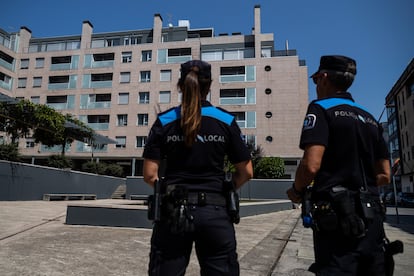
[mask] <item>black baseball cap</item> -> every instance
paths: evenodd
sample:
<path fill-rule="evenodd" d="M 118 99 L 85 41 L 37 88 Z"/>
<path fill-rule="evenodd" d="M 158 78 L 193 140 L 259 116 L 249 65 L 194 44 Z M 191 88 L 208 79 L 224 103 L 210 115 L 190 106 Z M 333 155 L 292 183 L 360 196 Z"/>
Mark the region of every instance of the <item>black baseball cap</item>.
<path fill-rule="evenodd" d="M 191 60 L 181 64 L 181 77 L 179 78 L 183 79 L 194 67 L 198 67 L 198 73 L 197 71 L 199 77 L 203 77 L 207 79 L 211 79 L 211 65 L 208 63 L 204 61 L 198 60 Z"/>
<path fill-rule="evenodd" d="M 315 76 L 317 74 L 322 71 L 332 71 L 336 72 L 345 73 L 347 72 L 356 75 L 356 63 L 354 59 L 345 56 L 339 55 L 325 55 L 327 56 L 322 56 L 320 59 L 320 65 L 318 71 L 314 73 L 311 77 Z"/>

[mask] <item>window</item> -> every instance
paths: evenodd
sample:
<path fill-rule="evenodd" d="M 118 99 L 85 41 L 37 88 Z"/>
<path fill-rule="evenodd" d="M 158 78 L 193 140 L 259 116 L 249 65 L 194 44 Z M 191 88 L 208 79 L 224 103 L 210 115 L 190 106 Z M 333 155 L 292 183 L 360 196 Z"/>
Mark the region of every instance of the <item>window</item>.
<path fill-rule="evenodd" d="M 118 114 L 117 117 L 117 126 L 127 126 L 128 116 L 127 114 Z"/>
<path fill-rule="evenodd" d="M 83 109 L 93 109 L 110 108 L 111 106 L 111 95 L 110 93 L 107 93 L 103 94 L 86 94 L 80 95 L 80 108 Z"/>
<path fill-rule="evenodd" d="M 255 104 L 256 102 L 256 89 L 254 88 L 235 88 L 233 89 L 221 89 L 220 92 L 220 104 L 238 104 L 236 105 L 245 104 Z"/>
<path fill-rule="evenodd" d="M 136 136 L 136 146 L 137 148 L 141 148 L 145 147 L 146 142 L 147 138 L 146 136 Z"/>
<path fill-rule="evenodd" d="M 35 147 L 35 143 L 33 138 L 26 138 L 26 143 L 25 147 L 28 148 L 33 148 Z"/>
<path fill-rule="evenodd" d="M 30 100 L 31 100 L 32 103 L 39 104 L 40 102 L 40 97 L 38 96 L 31 96 Z"/>
<path fill-rule="evenodd" d="M 234 82 L 244 82 L 255 81 L 256 77 L 256 71 L 255 66 L 233 66 L 231 67 L 221 67 L 220 70 L 220 81 L 221 83 Z"/>
<path fill-rule="evenodd" d="M 33 80 L 33 87 L 41 87 L 42 81 L 42 77 L 34 77 Z"/>
<path fill-rule="evenodd" d="M 141 60 L 143 62 L 148 62 L 152 60 L 152 51 L 150 50 L 144 50 L 146 51 L 142 51 L 142 55 Z"/>
<path fill-rule="evenodd" d="M 242 135 L 242 138 L 244 142 L 248 145 L 253 146 L 253 148 L 256 148 L 256 136 L 254 135 Z"/>
<path fill-rule="evenodd" d="M 151 71 L 141 71 L 140 74 L 140 82 L 150 82 L 151 78 Z"/>
<path fill-rule="evenodd" d="M 36 58 L 36 68 L 43 68 L 44 66 L 44 58 Z"/>
<path fill-rule="evenodd" d="M 71 63 L 71 56 L 58 56 L 56 57 L 52 57 L 51 60 L 51 64 L 66 64 Z"/>
<path fill-rule="evenodd" d="M 28 69 L 29 67 L 29 59 L 21 59 L 20 69 Z"/>
<path fill-rule="evenodd" d="M 139 92 L 139 100 L 138 98 L 139 104 L 149 104 L 150 93 L 148 92 Z"/>
<path fill-rule="evenodd" d="M 171 99 L 170 91 L 160 91 L 159 96 L 159 103 L 170 103 Z"/>
<path fill-rule="evenodd" d="M 148 124 L 148 114 L 144 113 L 146 114 L 137 114 L 137 125 L 140 126 L 147 126 Z"/>
<path fill-rule="evenodd" d="M 119 93 L 118 104 L 128 104 L 129 102 L 129 93 L 127 92 L 121 92 L 123 93 Z"/>
<path fill-rule="evenodd" d="M 129 83 L 130 81 L 130 72 L 121 72 L 120 75 L 120 83 Z"/>
<path fill-rule="evenodd" d="M 26 88 L 27 80 L 27 78 L 18 78 L 18 88 Z"/>
<path fill-rule="evenodd" d="M 117 148 L 126 148 L 126 136 L 116 136 L 115 138 L 117 142 L 115 146 Z"/>
<path fill-rule="evenodd" d="M 132 61 L 132 52 L 122 52 L 122 63 L 131 63 Z"/>
<path fill-rule="evenodd" d="M 171 70 L 161 70 L 160 73 L 160 81 L 171 81 Z"/>
<path fill-rule="evenodd" d="M 245 112 L 232 112 L 233 116 L 235 116 L 235 119 L 240 128 L 255 128 L 256 126 L 256 112 L 252 111 L 249 111 Z"/>

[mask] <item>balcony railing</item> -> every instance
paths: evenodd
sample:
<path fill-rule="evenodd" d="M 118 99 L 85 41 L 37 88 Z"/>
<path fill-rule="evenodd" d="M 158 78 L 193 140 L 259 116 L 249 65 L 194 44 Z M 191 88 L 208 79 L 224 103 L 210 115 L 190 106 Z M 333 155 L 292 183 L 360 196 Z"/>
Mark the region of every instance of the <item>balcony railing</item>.
<path fill-rule="evenodd" d="M 87 123 L 88 126 L 94 130 L 108 130 L 109 128 L 109 123 Z"/>
<path fill-rule="evenodd" d="M 10 91 L 12 86 L 12 82 L 5 82 L 0 80 L 0 87 L 2 88 Z"/>
<path fill-rule="evenodd" d="M 168 56 L 167 59 L 167 63 L 183 63 L 187 61 L 190 61 L 192 58 L 192 56 L 190 55 L 186 56 Z"/>
<path fill-rule="evenodd" d="M 221 75 L 220 77 L 220 81 L 221 83 L 236 82 L 245 82 L 246 78 L 246 75 Z"/>
<path fill-rule="evenodd" d="M 48 106 L 56 110 L 71 109 L 72 109 L 74 108 L 70 106 L 69 103 L 65 102 L 67 103 L 47 103 L 47 107 Z"/>
<path fill-rule="evenodd" d="M 109 101 L 107 102 L 90 102 L 85 105 L 86 104 L 82 104 L 80 108 L 83 109 L 103 109 L 110 108 L 111 106 L 111 102 Z"/>
<path fill-rule="evenodd" d="M 9 63 L 4 60 L 0 58 L 0 66 L 1 66 L 11 71 L 14 71 L 14 65 Z"/>

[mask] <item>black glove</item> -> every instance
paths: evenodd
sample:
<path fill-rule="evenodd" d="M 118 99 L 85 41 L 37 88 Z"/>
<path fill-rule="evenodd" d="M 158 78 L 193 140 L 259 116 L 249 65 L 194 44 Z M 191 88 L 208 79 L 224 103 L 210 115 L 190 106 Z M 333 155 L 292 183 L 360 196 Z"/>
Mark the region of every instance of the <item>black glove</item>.
<path fill-rule="evenodd" d="M 365 236 L 365 226 L 364 222 L 358 215 L 354 214 L 350 214 L 340 219 L 340 224 L 342 228 L 342 231 L 345 236 L 361 238 L 361 237 Z"/>

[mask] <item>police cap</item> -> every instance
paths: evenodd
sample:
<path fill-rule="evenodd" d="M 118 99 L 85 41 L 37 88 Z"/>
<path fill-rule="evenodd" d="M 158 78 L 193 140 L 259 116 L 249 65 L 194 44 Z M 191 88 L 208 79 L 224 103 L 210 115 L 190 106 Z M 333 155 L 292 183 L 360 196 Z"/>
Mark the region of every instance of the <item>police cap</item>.
<path fill-rule="evenodd" d="M 320 57 L 320 65 L 318 71 L 314 73 L 311 77 L 312 77 L 322 71 L 332 71 L 342 73 L 349 73 L 353 75 L 356 75 L 356 63 L 354 59 L 345 56 L 337 55 L 329 55 L 325 56 Z"/>
<path fill-rule="evenodd" d="M 187 74 L 191 71 L 193 71 L 197 72 L 198 76 L 201 77 L 208 79 L 211 79 L 211 66 L 209 63 L 199 60 L 191 60 L 181 64 L 181 79 L 184 79 Z M 195 67 L 199 69 L 197 69 L 193 68 Z"/>

